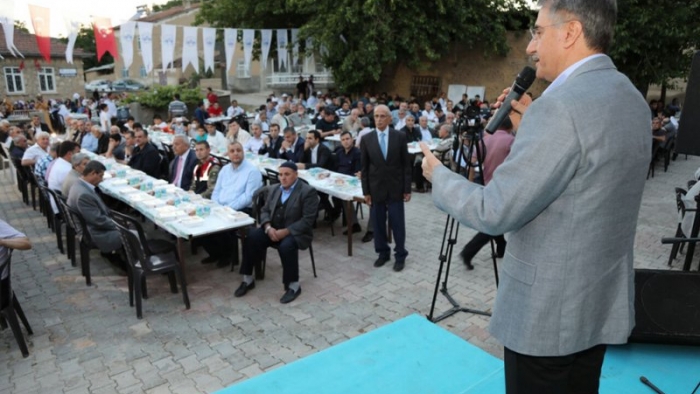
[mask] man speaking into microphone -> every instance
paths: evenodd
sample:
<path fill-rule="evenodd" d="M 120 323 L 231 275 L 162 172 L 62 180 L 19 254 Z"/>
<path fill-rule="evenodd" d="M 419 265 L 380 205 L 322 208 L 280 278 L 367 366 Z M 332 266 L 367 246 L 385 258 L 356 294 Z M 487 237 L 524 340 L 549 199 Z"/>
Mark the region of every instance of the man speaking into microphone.
<path fill-rule="evenodd" d="M 540 0 L 540 10 L 526 51 L 535 62 L 537 77 L 552 83 L 535 103 L 526 94 L 519 100 L 501 104 L 501 111 L 510 111 L 511 119 L 518 132 L 508 157 L 485 188 L 451 172 L 424 146 L 423 174 L 433 182 L 433 200 L 436 206 L 469 227 L 488 234 L 506 234 L 508 248 L 500 267 L 500 283 L 490 324 L 490 333 L 504 345 L 506 393 L 597 393 L 606 344 L 625 344 L 634 324 L 633 248 L 637 221 L 651 149 L 651 127 L 645 100 L 626 77 L 618 72 L 606 52 L 612 44 L 617 9 L 616 0 Z"/>

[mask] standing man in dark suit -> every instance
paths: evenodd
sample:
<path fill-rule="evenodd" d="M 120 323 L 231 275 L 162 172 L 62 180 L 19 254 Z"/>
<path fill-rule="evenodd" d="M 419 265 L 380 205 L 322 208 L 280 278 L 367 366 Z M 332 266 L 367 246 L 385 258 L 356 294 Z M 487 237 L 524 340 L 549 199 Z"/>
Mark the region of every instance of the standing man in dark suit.
<path fill-rule="evenodd" d="M 102 253 L 109 253 L 120 248 L 122 244 L 119 232 L 116 226 L 109 215 L 109 210 L 95 190 L 98 184 L 102 181 L 104 173 L 106 169 L 104 165 L 98 161 L 92 160 L 84 168 L 82 176 L 73 185 L 70 190 L 67 201 L 68 206 L 77 210 L 84 218 L 93 241 Z"/>
<path fill-rule="evenodd" d="M 175 155 L 173 160 L 170 164 L 170 174 L 169 181 L 174 185 L 179 187 L 184 190 L 189 190 L 192 183 L 195 168 L 198 162 L 195 152 L 190 149 L 188 138 L 184 135 L 175 135 L 172 142 L 172 148 Z"/>
<path fill-rule="evenodd" d="M 284 129 L 284 140 L 278 152 L 279 153 L 278 158 L 283 159 L 297 163 L 301 162 L 303 158 L 305 141 L 302 137 L 298 135 L 293 127 L 288 127 Z"/>
<path fill-rule="evenodd" d="M 365 197 L 365 201 L 371 208 L 371 214 L 373 221 L 375 250 L 379 255 L 373 266 L 380 267 L 390 260 L 390 248 L 387 241 L 386 221 L 388 216 L 396 244 L 394 270 L 399 272 L 403 269 L 408 252 L 405 248 L 405 225 L 404 202 L 409 202 L 411 198 L 411 164 L 408 153 L 406 135 L 391 128 L 391 114 L 387 106 L 379 105 L 374 110 L 376 129 L 363 137 L 361 141 L 361 157 L 362 167 L 361 176 L 363 193 Z"/>
<path fill-rule="evenodd" d="M 315 190 L 304 182 L 298 179 L 297 166 L 291 162 L 284 162 L 279 169 L 280 187 L 273 186 L 261 210 L 260 221 L 261 226 L 251 231 L 245 240 L 243 250 L 243 261 L 240 272 L 243 276 L 243 281 L 235 293 L 235 297 L 241 297 L 256 286 L 252 275 L 254 266 L 260 263 L 267 248 L 275 243 L 278 247 L 278 251 L 283 267 L 283 283 L 286 291 L 279 302 L 286 304 L 296 299 L 301 292 L 298 270 L 298 250 L 308 248 L 313 238 L 313 224 L 316 217 L 318 206 L 318 198 Z"/>

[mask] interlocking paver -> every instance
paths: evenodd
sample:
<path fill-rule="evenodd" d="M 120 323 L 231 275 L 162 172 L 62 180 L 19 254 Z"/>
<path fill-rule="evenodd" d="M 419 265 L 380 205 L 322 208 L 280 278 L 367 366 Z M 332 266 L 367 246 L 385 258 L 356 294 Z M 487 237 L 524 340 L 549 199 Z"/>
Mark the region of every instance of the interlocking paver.
<path fill-rule="evenodd" d="M 273 252 L 268 254 L 267 276 L 247 297 L 233 298 L 233 291 L 240 282 L 240 275 L 199 263 L 205 252 L 191 256 L 188 246 L 186 267 L 192 310 L 184 310 L 180 294 L 171 294 L 165 278 L 148 278 L 149 299 L 144 301 L 144 319 L 136 319 L 134 308 L 129 307 L 126 277 L 103 260 L 95 250 L 90 254 L 94 286 L 86 287 L 79 268 L 72 267 L 66 256 L 57 253 L 55 235 L 48 230 L 45 218 L 22 203 L 16 188 L 0 177 L 0 216 L 31 237 L 34 249 L 13 254 L 13 286 L 35 333 L 27 338 L 31 356 L 23 359 L 9 330 L 0 331 L 0 392 L 72 392 L 114 393 L 118 392 L 177 393 L 210 392 L 284 365 L 414 313 L 428 315 L 439 264 L 438 256 L 446 217 L 432 205 L 430 194 L 415 194 L 406 209 L 409 256 L 404 272 L 394 273 L 390 264 L 377 270 L 371 266 L 376 256 L 371 243 L 360 243 L 361 233 L 354 237 L 354 256 L 347 256 L 345 240 L 336 225 L 336 237 L 331 236 L 328 225 L 319 221 L 315 234 L 314 248 L 319 278 L 313 278 L 308 252 L 300 252 L 301 297 L 289 306 L 277 302 L 282 294 L 280 258 Z M 636 267 L 665 269 L 670 247 L 660 244 L 660 237 L 674 235 L 677 217 L 673 187 L 683 187 L 700 165 L 700 158 L 682 156 L 664 173 L 662 167 L 646 183 L 635 242 L 635 263 Z M 449 292 L 460 303 L 471 308 L 489 310 L 495 298 L 496 290 L 489 248 L 484 248 L 474 259 L 475 270 L 466 272 L 455 251 L 448 281 Z M 488 333 L 488 317 L 460 313 L 438 324 L 497 357 L 502 357 L 502 347 Z M 456 248 L 461 248 L 476 231 L 460 226 Z M 436 315 L 451 307 L 443 296 L 437 296 Z M 165 234 L 146 226 L 152 235 L 167 238 Z M 679 269 L 682 264 L 682 255 L 672 268 Z"/>

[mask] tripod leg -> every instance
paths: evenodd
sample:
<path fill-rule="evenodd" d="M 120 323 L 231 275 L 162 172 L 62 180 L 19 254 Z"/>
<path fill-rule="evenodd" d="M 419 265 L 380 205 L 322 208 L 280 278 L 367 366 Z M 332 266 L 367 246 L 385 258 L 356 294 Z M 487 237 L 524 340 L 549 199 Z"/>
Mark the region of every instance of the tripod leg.
<path fill-rule="evenodd" d="M 439 258 L 440 263 L 433 296 L 431 304 L 430 312 L 427 319 L 434 322 L 433 317 L 438 291 L 443 269 L 447 254 L 445 253 L 446 247 L 446 241 L 448 238 L 447 234 L 450 221 L 450 216 L 448 215 L 445 223 Z"/>
<path fill-rule="evenodd" d="M 445 274 L 445 279 L 443 283 L 443 291 L 446 290 L 450 271 L 452 257 L 452 253 L 457 240 L 457 237 L 459 229 L 459 224 L 453 217 L 451 220 L 449 234 L 446 254 L 447 258 L 447 264 Z"/>

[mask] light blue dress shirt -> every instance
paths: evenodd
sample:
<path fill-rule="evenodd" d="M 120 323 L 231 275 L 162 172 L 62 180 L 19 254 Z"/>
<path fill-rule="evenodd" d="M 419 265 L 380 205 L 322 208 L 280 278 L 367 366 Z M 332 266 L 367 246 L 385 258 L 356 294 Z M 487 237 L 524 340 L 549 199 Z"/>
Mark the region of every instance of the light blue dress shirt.
<path fill-rule="evenodd" d="M 298 182 L 298 178 L 290 187 L 289 189 L 284 189 L 280 184 L 281 194 L 281 200 L 282 204 L 284 204 L 291 194 L 299 181 Z"/>
<path fill-rule="evenodd" d="M 98 139 L 94 137 L 92 133 L 89 132 L 84 135 L 82 139 L 81 146 L 82 148 L 94 153 L 96 153 L 96 152 L 98 148 Z"/>
<path fill-rule="evenodd" d="M 258 189 L 263 186 L 262 175 L 257 167 L 245 160 L 243 160 L 238 168 L 234 168 L 233 163 L 224 166 L 219 173 L 217 181 L 211 199 L 220 204 L 231 208 L 238 211 L 252 206 L 254 192 Z"/>

